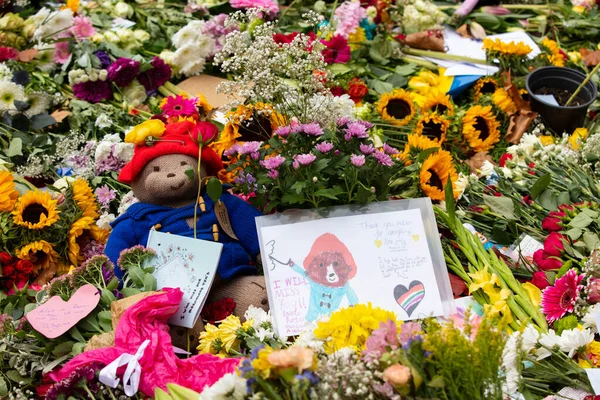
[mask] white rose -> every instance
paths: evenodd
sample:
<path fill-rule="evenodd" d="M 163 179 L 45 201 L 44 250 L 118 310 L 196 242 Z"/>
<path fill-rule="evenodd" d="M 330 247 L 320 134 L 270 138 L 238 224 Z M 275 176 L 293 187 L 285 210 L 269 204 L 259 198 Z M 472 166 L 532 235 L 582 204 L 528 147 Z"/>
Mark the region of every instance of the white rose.
<path fill-rule="evenodd" d="M 104 36 L 105 40 L 111 43 L 118 43 L 120 40 L 119 36 L 117 36 L 114 32 L 110 31 L 106 31 L 104 34 Z"/>
<path fill-rule="evenodd" d="M 139 29 L 133 31 L 134 38 L 139 41 L 141 42 L 145 42 L 151 38 L 149 37 L 151 37 L 149 33 L 143 30 Z"/>
<path fill-rule="evenodd" d="M 96 225 L 102 229 L 110 231 L 112 229 L 110 225 L 110 223 L 114 221 L 116 218 L 114 214 L 105 212 L 99 217 L 96 223 Z"/>
<path fill-rule="evenodd" d="M 121 42 L 128 43 L 133 41 L 134 39 L 133 31 L 129 29 L 127 29 L 121 28 L 116 31 L 116 34 Z"/>
<path fill-rule="evenodd" d="M 128 18 L 132 16 L 134 12 L 133 8 L 128 4 L 124 2 L 119 2 L 115 5 L 114 10 L 116 16 L 123 18 Z"/>
<path fill-rule="evenodd" d="M 165 50 L 160 53 L 159 58 L 160 58 L 166 63 L 173 66 L 175 54 L 173 51 Z"/>
<path fill-rule="evenodd" d="M 62 191 L 68 188 L 69 184 L 73 183 L 76 179 L 76 178 L 70 176 L 66 176 L 66 177 L 61 178 L 54 182 L 53 186 Z"/>

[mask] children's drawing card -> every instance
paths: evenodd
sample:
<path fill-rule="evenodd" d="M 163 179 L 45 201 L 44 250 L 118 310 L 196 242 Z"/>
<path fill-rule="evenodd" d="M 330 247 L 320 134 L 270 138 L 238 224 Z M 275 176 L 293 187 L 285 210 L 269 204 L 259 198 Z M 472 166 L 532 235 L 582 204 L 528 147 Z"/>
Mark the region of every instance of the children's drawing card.
<path fill-rule="evenodd" d="M 343 307 L 370 302 L 376 306 L 395 311 L 400 319 L 408 320 L 449 314 L 453 309 L 452 293 L 431 203 L 429 198 L 383 202 L 362 206 L 347 206 L 324 209 L 295 211 L 256 218 L 271 310 L 274 316 L 277 331 L 280 336 L 298 335 L 303 329 L 304 325 Z"/>
<path fill-rule="evenodd" d="M 199 316 L 213 282 L 219 262 L 223 245 L 219 243 L 159 232 L 155 230 L 151 230 L 146 246 L 156 251 L 156 256 L 149 260 L 147 264 L 155 267 L 154 275 L 157 281 L 157 290 L 167 287 L 182 289 L 183 297 L 178 312 L 169 320 L 171 324 L 188 328 L 193 328 Z"/>

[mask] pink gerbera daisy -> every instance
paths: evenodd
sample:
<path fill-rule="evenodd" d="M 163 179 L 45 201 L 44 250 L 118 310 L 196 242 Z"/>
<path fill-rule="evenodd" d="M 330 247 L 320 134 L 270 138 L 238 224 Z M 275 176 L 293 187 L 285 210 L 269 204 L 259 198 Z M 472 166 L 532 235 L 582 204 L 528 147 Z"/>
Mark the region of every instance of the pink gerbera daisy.
<path fill-rule="evenodd" d="M 565 275 L 555 281 L 554 286 L 550 286 L 543 290 L 541 303 L 543 312 L 549 322 L 553 322 L 563 317 L 566 313 L 573 312 L 579 292 L 583 289 L 583 285 L 579 285 L 584 278 L 584 274 L 578 276 L 576 270 L 569 270 Z"/>
<path fill-rule="evenodd" d="M 167 97 L 165 103 L 161 107 L 161 109 L 167 117 L 186 116 L 191 116 L 197 113 L 196 100 L 192 99 L 186 98 L 180 95 L 175 96 L 171 96 Z"/>

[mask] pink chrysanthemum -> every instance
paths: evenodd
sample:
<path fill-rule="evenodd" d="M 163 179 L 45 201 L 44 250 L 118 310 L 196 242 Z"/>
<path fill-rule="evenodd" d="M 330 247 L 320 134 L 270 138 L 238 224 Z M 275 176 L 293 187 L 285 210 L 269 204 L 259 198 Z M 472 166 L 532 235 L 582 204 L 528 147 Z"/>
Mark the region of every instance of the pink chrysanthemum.
<path fill-rule="evenodd" d="M 74 16 L 74 24 L 70 31 L 78 38 L 85 38 L 93 36 L 96 32 L 89 17 L 82 16 Z"/>
<path fill-rule="evenodd" d="M 240 9 L 241 8 L 245 9 L 254 8 L 264 8 L 268 9 L 269 13 L 273 14 L 277 14 L 279 10 L 279 6 L 277 2 L 273 0 L 230 0 L 230 4 L 232 8 Z"/>
<path fill-rule="evenodd" d="M 161 109 L 167 117 L 185 116 L 189 116 L 193 115 L 197 113 L 196 103 L 195 99 L 186 98 L 180 95 L 175 96 L 171 96 L 167 97 L 166 102 L 162 105 Z"/>
<path fill-rule="evenodd" d="M 574 311 L 574 307 L 579 293 L 584 287 L 580 284 L 585 275 L 577 275 L 576 271 L 571 269 L 563 276 L 555 281 L 554 286 L 550 286 L 543 290 L 541 303 L 543 312 L 549 322 L 553 322 L 561 318 L 566 314 Z"/>

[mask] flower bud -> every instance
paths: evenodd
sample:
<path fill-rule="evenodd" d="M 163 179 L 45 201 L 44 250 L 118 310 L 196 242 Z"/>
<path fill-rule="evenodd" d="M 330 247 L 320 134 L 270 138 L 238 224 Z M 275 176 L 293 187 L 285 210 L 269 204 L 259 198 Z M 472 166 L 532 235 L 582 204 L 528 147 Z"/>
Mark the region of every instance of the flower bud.
<path fill-rule="evenodd" d="M 121 42 L 128 43 L 134 40 L 134 36 L 133 33 L 134 32 L 129 29 L 117 29 L 116 34 L 120 40 Z"/>
<path fill-rule="evenodd" d="M 106 31 L 105 33 L 104 31 L 104 36 L 105 40 L 111 43 L 119 43 L 120 39 L 114 32 L 110 31 Z"/>
<path fill-rule="evenodd" d="M 139 41 L 141 42 L 145 42 L 151 38 L 149 37 L 151 37 L 149 33 L 143 30 L 139 29 L 138 29 L 133 32 L 133 34 L 134 38 Z"/>
<path fill-rule="evenodd" d="M 326 11 L 326 5 L 325 1 L 319 0 L 314 3 L 314 10 L 318 13 L 322 13 Z"/>
<path fill-rule="evenodd" d="M 132 16 L 134 12 L 133 8 L 128 4 L 124 2 L 119 2 L 115 5 L 114 10 L 114 12 L 116 16 L 123 18 L 128 18 Z"/>

